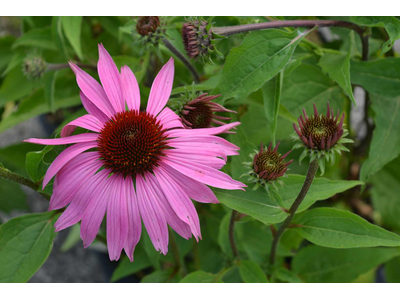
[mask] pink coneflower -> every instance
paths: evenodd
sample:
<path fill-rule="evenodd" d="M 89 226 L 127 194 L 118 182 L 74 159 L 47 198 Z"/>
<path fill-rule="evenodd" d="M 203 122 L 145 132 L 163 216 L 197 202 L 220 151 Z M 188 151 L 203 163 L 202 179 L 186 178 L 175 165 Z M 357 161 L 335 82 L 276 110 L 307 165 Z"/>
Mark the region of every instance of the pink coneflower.
<path fill-rule="evenodd" d="M 43 189 L 55 175 L 53 190 L 49 210 L 54 210 L 68 206 L 55 224 L 57 232 L 81 221 L 81 235 L 85 248 L 91 244 L 96 236 L 105 214 L 107 226 L 107 241 L 110 259 L 117 261 L 123 248 L 132 262 L 134 249 L 140 238 L 142 219 L 155 249 L 166 255 L 168 248 L 168 225 L 187 240 L 193 234 L 196 239 L 201 238 L 199 219 L 191 199 L 204 203 L 219 203 L 208 185 L 224 189 L 243 189 L 244 185 L 219 170 L 224 166 L 228 155 L 237 155 L 239 148 L 216 135 L 237 126 L 238 122 L 225 125 L 217 128 L 201 129 L 185 129 L 179 117 L 168 108 L 164 108 L 169 98 L 172 88 L 174 72 L 174 63 L 172 58 L 163 67 L 153 82 L 146 111 L 140 111 L 140 96 L 138 84 L 132 71 L 127 66 L 121 67 L 121 74 L 103 45 L 99 45 L 99 54 L 98 71 L 102 86 L 92 77 L 72 63 L 70 65 L 76 76 L 83 105 L 89 113 L 71 122 L 64 127 L 59 139 L 29 139 L 25 142 L 47 145 L 73 144 L 61 153 L 49 167 L 43 181 Z M 77 126 L 94 132 L 70 136 Z"/>

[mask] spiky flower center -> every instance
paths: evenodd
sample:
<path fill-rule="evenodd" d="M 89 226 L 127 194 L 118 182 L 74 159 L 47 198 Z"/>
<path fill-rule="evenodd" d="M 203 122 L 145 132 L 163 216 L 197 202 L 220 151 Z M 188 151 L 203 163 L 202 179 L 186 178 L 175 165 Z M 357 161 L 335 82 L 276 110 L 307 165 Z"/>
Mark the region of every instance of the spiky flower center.
<path fill-rule="evenodd" d="M 208 33 L 206 28 L 209 22 L 203 21 L 194 20 L 187 23 L 184 23 L 182 29 L 182 36 L 186 52 L 190 58 L 196 58 L 202 55 L 208 55 L 208 48 L 213 48 L 213 45 L 211 43 L 211 29 Z"/>
<path fill-rule="evenodd" d="M 338 130 L 338 124 L 332 118 L 328 118 L 324 115 L 317 116 L 319 117 L 311 116 L 305 123 L 302 130 L 302 134 L 306 137 L 311 137 L 312 141 L 317 148 L 321 150 L 321 142 L 324 137 L 325 144 L 327 142 L 329 137 L 334 135 Z"/>
<path fill-rule="evenodd" d="M 194 129 L 197 128 L 209 128 L 211 124 L 213 116 L 213 112 L 211 107 L 206 103 L 201 101 L 196 103 L 189 105 L 195 109 L 193 109 L 189 110 L 187 115 L 184 116 L 186 120 L 192 124 L 190 127 Z"/>
<path fill-rule="evenodd" d="M 104 168 L 112 169 L 113 172 L 122 174 L 125 176 L 129 175 L 142 174 L 147 171 L 151 171 L 157 164 L 161 155 L 163 154 L 163 150 L 167 148 L 166 141 L 165 130 L 162 130 L 162 126 L 156 118 L 146 112 L 133 110 L 116 113 L 105 125 L 100 134 L 98 141 L 99 152 L 103 161 Z"/>
<path fill-rule="evenodd" d="M 266 177 L 264 178 L 267 179 L 273 174 L 278 175 L 286 168 L 284 162 L 280 159 L 281 155 L 279 153 L 269 150 L 264 150 L 256 155 L 254 163 L 254 171 L 262 177 Z"/>
<path fill-rule="evenodd" d="M 138 19 L 136 26 L 136 30 L 140 35 L 145 36 L 149 35 L 150 33 L 154 33 L 160 25 L 160 18 L 157 16 L 143 16 Z"/>

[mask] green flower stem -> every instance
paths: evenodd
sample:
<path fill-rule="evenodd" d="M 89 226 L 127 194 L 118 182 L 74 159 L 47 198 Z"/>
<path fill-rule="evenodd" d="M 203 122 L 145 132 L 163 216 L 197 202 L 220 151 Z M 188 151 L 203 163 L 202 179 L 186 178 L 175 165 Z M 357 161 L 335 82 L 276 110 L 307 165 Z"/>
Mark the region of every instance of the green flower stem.
<path fill-rule="evenodd" d="M 182 62 L 192 74 L 193 77 L 196 83 L 200 82 L 200 78 L 195 68 L 187 58 L 168 40 L 169 39 L 163 38 L 162 41 L 166 47 L 182 61 Z"/>
<path fill-rule="evenodd" d="M 212 29 L 214 33 L 223 36 L 228 36 L 236 34 L 259 30 L 272 28 L 295 27 L 305 27 L 312 28 L 316 26 L 319 27 L 341 27 L 349 29 L 354 31 L 360 36 L 362 44 L 362 56 L 363 60 L 368 60 L 369 35 L 364 33 L 366 31 L 359 26 L 353 23 L 344 21 L 330 20 L 292 20 L 290 21 L 276 21 L 261 23 L 240 25 L 224 27 L 217 27 Z"/>
<path fill-rule="evenodd" d="M 171 249 L 172 252 L 175 265 L 175 272 L 181 272 L 183 276 L 187 274 L 187 272 L 183 261 L 181 258 L 179 249 L 172 231 L 169 228 L 169 233 Z"/>
<path fill-rule="evenodd" d="M 228 232 L 230 244 L 232 249 L 233 255 L 237 260 L 239 258 L 237 249 L 234 237 L 234 227 L 237 215 L 238 215 L 238 212 L 236 210 L 232 210 L 232 212 L 229 225 L 229 232 Z"/>
<path fill-rule="evenodd" d="M 22 185 L 24 185 L 34 190 L 40 194 L 48 200 L 50 200 L 50 196 L 48 194 L 38 191 L 40 185 L 30 180 L 7 169 L 0 166 L 0 178 L 3 178 L 9 181 L 18 183 Z"/>
<path fill-rule="evenodd" d="M 288 227 L 291 223 L 297 210 L 304 199 L 309 189 L 318 170 L 319 165 L 317 160 L 315 160 L 310 163 L 306 177 L 305 181 L 300 192 L 292 205 L 289 210 L 289 216 L 285 220 L 276 233 L 274 237 L 273 242 L 271 247 L 270 258 L 270 263 L 272 266 L 275 262 L 276 252 L 280 237 L 281 237 L 284 232 Z"/>

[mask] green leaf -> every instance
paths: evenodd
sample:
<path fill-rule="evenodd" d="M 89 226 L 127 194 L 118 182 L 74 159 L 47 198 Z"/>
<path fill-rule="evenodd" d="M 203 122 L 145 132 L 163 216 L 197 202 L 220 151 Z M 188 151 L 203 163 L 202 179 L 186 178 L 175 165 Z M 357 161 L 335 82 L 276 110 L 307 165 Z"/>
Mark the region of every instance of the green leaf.
<path fill-rule="evenodd" d="M 14 53 L 13 57 L 10 60 L 7 66 L 7 67 L 1 75 L 3 77 L 7 75 L 10 71 L 17 67 L 21 69 L 22 69 L 22 64 L 27 54 L 21 51 L 13 51 Z"/>
<path fill-rule="evenodd" d="M 44 149 L 40 151 L 32 152 L 27 153 L 26 158 L 25 164 L 26 166 L 26 170 L 31 179 L 35 182 L 40 182 L 43 178 L 49 166 L 49 163 L 44 162 L 44 158 L 46 154 L 53 150 L 54 146 L 48 145 L 50 146 L 45 146 L 45 148 Z"/>
<path fill-rule="evenodd" d="M 22 66 L 17 66 L 11 71 L 7 74 L 2 83 L 0 87 L 0 108 L 4 106 L 8 102 L 18 100 L 32 92 L 33 88 L 41 84 L 40 82 L 29 81 L 25 76 L 22 71 Z"/>
<path fill-rule="evenodd" d="M 14 144 L 9 146 L 5 148 L 0 148 L 0 161 L 4 164 L 5 168 L 6 168 L 23 176 L 27 176 L 25 165 L 25 161 L 26 153 L 32 151 L 38 151 L 44 148 L 43 146 L 34 144 L 26 143 L 20 143 Z"/>
<path fill-rule="evenodd" d="M 373 185 L 371 191 L 373 207 L 374 207 L 374 218 L 376 223 L 386 228 L 400 232 L 400 197 L 399 199 L 400 191 L 400 157 L 399 157 L 389 163 L 381 170 L 372 176 L 370 181 Z"/>
<path fill-rule="evenodd" d="M 287 214 L 284 210 L 277 205 L 274 200 L 268 198 L 265 190 L 261 188 L 255 191 L 249 188 L 245 191 L 214 190 L 214 192 L 220 202 L 231 208 L 236 210 L 240 212 L 251 216 L 258 220 L 267 224 L 272 224 L 281 222 L 286 218 Z"/>
<path fill-rule="evenodd" d="M 45 262 L 51 251 L 53 245 L 53 241 L 56 234 L 53 227 L 58 215 L 55 215 L 53 211 L 39 214 L 30 214 L 15 218 L 0 226 L 0 282 L 27 282 L 41 266 Z"/>
<path fill-rule="evenodd" d="M 126 256 L 124 256 L 118 266 L 113 273 L 111 278 L 111 282 L 116 282 L 123 278 L 136 273 L 137 272 L 147 268 L 152 265 L 145 251 L 140 247 L 136 247 L 134 254 L 134 261 L 130 262 L 129 258 Z"/>
<path fill-rule="evenodd" d="M 273 273 L 273 277 L 274 276 L 281 281 L 291 283 L 302 283 L 303 281 L 292 271 L 285 268 L 279 268 Z"/>
<path fill-rule="evenodd" d="M 240 274 L 242 278 L 245 283 L 266 283 L 268 282 L 267 278 L 265 274 L 259 265 L 252 261 L 246 260 L 248 261 L 240 261 L 236 264 L 238 265 Z"/>
<path fill-rule="evenodd" d="M 387 282 L 392 283 L 400 283 L 400 257 L 396 257 L 389 261 L 385 264 L 385 275 Z"/>
<path fill-rule="evenodd" d="M 298 232 L 305 238 L 316 245 L 334 248 L 353 248 L 364 247 L 387 246 L 395 247 L 400 245 L 400 236 L 370 223 L 362 218 L 350 212 L 339 210 L 332 208 L 316 208 L 305 212 L 297 217 L 293 222 L 297 226 L 293 229 Z"/>
<path fill-rule="evenodd" d="M 160 262 L 160 258 L 161 254 L 155 250 L 155 249 L 146 230 L 142 234 L 143 243 L 141 245 L 148 258 L 151 263 L 152 266 L 157 270 L 161 270 Z"/>
<path fill-rule="evenodd" d="M 174 283 L 175 282 L 174 277 L 170 277 L 173 275 L 173 269 L 171 268 L 172 269 L 161 270 L 157 270 L 150 274 L 142 278 L 141 283 L 162 283 L 171 282 L 171 279 Z"/>
<path fill-rule="evenodd" d="M 283 80 L 284 74 L 283 70 L 276 75 L 275 79 L 270 81 L 266 83 L 262 89 L 263 93 L 264 107 L 265 112 L 268 123 L 267 127 L 270 132 L 272 139 L 274 147 L 275 145 L 275 138 L 278 121 L 280 102 L 282 91 Z"/>
<path fill-rule="evenodd" d="M 52 18 L 51 31 L 53 40 L 57 46 L 60 51 L 62 52 L 66 59 L 69 59 L 70 57 L 67 50 L 64 36 L 62 28 L 62 16 L 53 16 Z"/>
<path fill-rule="evenodd" d="M 44 76 L 44 94 L 48 107 L 51 112 L 54 112 L 55 101 L 54 97 L 55 91 L 55 84 L 58 72 L 59 71 L 55 71 L 53 72 L 47 72 Z"/>
<path fill-rule="evenodd" d="M 354 105 L 356 107 L 356 103 L 353 94 L 350 77 L 350 50 L 347 54 L 339 54 L 325 53 L 321 58 L 318 64 L 322 69 L 324 73 L 328 74 L 330 78 L 338 83 L 339 85 L 345 92 L 349 97 Z"/>
<path fill-rule="evenodd" d="M 67 38 L 69 42 L 78 56 L 80 60 L 83 60 L 83 56 L 81 44 L 81 36 L 82 16 L 62 16 L 61 19 L 62 27 Z"/>
<path fill-rule="evenodd" d="M 360 85 L 369 92 L 385 97 L 396 97 L 400 95 L 400 58 L 390 57 L 367 62 L 361 61 L 351 61 L 351 80 L 353 84 Z"/>
<path fill-rule="evenodd" d="M 364 184 L 360 181 L 340 180 L 332 180 L 322 177 L 318 178 L 318 177 L 314 179 L 312 184 L 305 198 L 297 211 L 298 213 L 303 211 L 309 207 L 317 201 L 327 199 L 339 193 L 343 192 L 356 186 Z M 294 202 L 303 185 L 306 176 L 299 175 L 295 175 L 291 174 L 287 178 L 283 178 L 284 186 L 279 188 L 279 193 L 283 200 L 283 203 L 286 209 L 289 209 Z"/>
<path fill-rule="evenodd" d="M 229 225 L 231 216 L 231 212 L 228 212 L 222 219 L 219 227 L 218 242 L 222 250 L 227 256 L 232 257 L 233 257 L 233 254 L 229 239 Z"/>
<path fill-rule="evenodd" d="M 305 33 L 298 34 L 298 32 L 289 33 L 284 31 L 273 29 L 268 30 L 255 31 L 245 37 L 241 45 L 230 50 L 226 60 L 218 87 L 224 99 L 233 98 L 239 99 L 247 97 L 251 93 L 259 89 L 264 83 L 272 78 L 284 68 L 290 59 L 296 47 L 305 35 Z"/>
<path fill-rule="evenodd" d="M 26 210 L 29 208 L 26 202 L 26 196 L 19 185 L 19 184 L 1 179 L 0 180 L 0 193 L 1 197 L 0 202 L 0 211 L 7 213 L 9 213 L 14 210 Z"/>
<path fill-rule="evenodd" d="M 181 283 L 214 283 L 218 282 L 219 274 L 213 274 L 202 271 L 195 271 L 197 272 L 193 272 L 184 277 L 180 282 Z"/>
<path fill-rule="evenodd" d="M 292 264 L 293 270 L 298 276 L 306 282 L 314 282 L 318 283 L 333 282 L 351 282 L 359 276 L 384 263 L 400 255 L 400 248 L 370 248 L 348 249 L 335 249 L 316 246 L 310 246 L 300 250 L 295 257 Z"/>
<path fill-rule="evenodd" d="M 370 176 L 382 169 L 382 167 L 397 157 L 400 153 L 400 96 L 393 98 L 384 98 L 383 96 L 371 95 L 372 105 L 372 109 L 374 110 L 375 114 L 374 120 L 375 126 L 368 157 L 363 163 L 360 174 L 360 179 L 365 182 L 368 182 Z"/>
<path fill-rule="evenodd" d="M 35 28 L 29 31 L 17 39 L 11 48 L 15 49 L 22 46 L 29 47 L 33 47 L 42 49 L 53 50 L 57 50 L 57 45 L 53 42 L 51 28 L 49 27 L 42 28 Z"/>
<path fill-rule="evenodd" d="M 14 55 L 13 51 L 11 50 L 11 46 L 15 39 L 14 37 L 10 36 L 2 36 L 4 37 L 0 37 L 0 73 L 5 69 Z"/>

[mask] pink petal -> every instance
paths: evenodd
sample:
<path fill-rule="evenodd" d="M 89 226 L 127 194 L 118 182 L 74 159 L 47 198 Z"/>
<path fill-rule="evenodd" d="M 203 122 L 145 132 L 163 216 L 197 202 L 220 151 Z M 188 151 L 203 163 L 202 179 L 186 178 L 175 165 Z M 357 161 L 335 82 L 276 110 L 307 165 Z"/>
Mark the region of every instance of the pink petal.
<path fill-rule="evenodd" d="M 102 44 L 98 44 L 99 54 L 99 59 L 97 67 L 99 76 L 104 90 L 108 97 L 113 107 L 116 112 L 120 112 L 125 111 L 125 103 L 123 97 L 123 90 L 122 86 L 121 79 L 118 69 L 114 62 L 112 58 Z"/>
<path fill-rule="evenodd" d="M 201 164 L 189 161 L 178 160 L 176 159 L 172 160 L 166 157 L 162 157 L 161 160 L 163 161 L 171 167 L 185 175 L 195 180 L 211 186 L 231 190 L 240 189 L 245 190 L 242 188 L 247 186 L 246 185 L 238 181 L 233 180 L 230 176 L 222 172 Z"/>
<path fill-rule="evenodd" d="M 71 62 L 69 62 L 70 66 L 76 75 L 77 83 L 81 90 L 90 101 L 109 118 L 110 118 L 116 113 L 101 85 L 92 77 L 84 71 L 77 66 Z"/>
<path fill-rule="evenodd" d="M 210 143 L 194 142 L 184 142 L 180 141 L 177 139 L 170 139 L 172 140 L 168 140 L 168 145 L 177 149 L 183 149 L 181 150 L 190 149 L 191 154 L 192 149 L 196 149 L 198 150 L 193 153 L 197 153 L 201 154 L 203 150 L 204 151 L 208 150 L 215 151 L 221 154 L 221 155 L 230 156 L 238 155 L 239 153 L 236 151 L 222 145 L 218 145 Z"/>
<path fill-rule="evenodd" d="M 200 163 L 211 167 L 217 169 L 221 169 L 226 163 L 224 160 L 213 155 L 212 156 L 208 156 L 202 153 L 198 154 L 196 153 L 192 154 L 185 151 L 181 151 L 178 149 L 166 149 L 163 153 L 169 157 L 174 158 L 174 157 L 179 158 L 183 158 L 186 160 L 190 161 L 192 160 L 198 163 Z"/>
<path fill-rule="evenodd" d="M 162 128 L 164 129 L 179 128 L 183 128 L 182 122 L 180 117 L 169 108 L 167 107 L 166 106 L 156 118 L 162 124 Z"/>
<path fill-rule="evenodd" d="M 177 129 L 171 130 L 166 133 L 169 137 L 181 137 L 196 136 L 217 135 L 223 133 L 224 133 L 237 126 L 240 125 L 240 122 L 234 122 L 225 125 L 213 128 L 190 129 Z"/>
<path fill-rule="evenodd" d="M 85 184 L 79 189 L 76 195 L 71 203 L 64 212 L 59 218 L 55 224 L 56 232 L 57 232 L 73 225 L 81 220 L 84 214 L 86 207 L 90 204 L 93 199 L 96 199 L 103 190 L 104 182 L 108 176 L 109 172 L 104 169 L 93 176 L 89 177 L 85 180 Z M 82 225 L 81 228 L 82 231 Z"/>
<path fill-rule="evenodd" d="M 171 92 L 173 84 L 174 74 L 174 62 L 173 58 L 169 58 L 171 59 L 165 64 L 157 75 L 152 85 L 148 101 L 147 109 L 146 110 L 149 114 L 156 115 L 163 109 L 169 99 Z"/>
<path fill-rule="evenodd" d="M 168 251 L 168 230 L 167 223 L 165 219 L 164 215 L 157 201 L 151 199 L 148 193 L 146 183 L 142 177 L 142 175 L 136 175 L 136 189 L 138 202 L 139 206 L 139 210 L 144 224 L 151 240 L 154 246 L 157 251 L 161 251 L 165 255 Z"/>
<path fill-rule="evenodd" d="M 96 141 L 99 135 L 100 134 L 94 133 L 84 133 L 78 135 L 60 138 L 52 139 L 41 139 L 31 138 L 23 141 L 25 142 L 44 145 L 63 145 L 76 143 L 80 143 L 91 142 Z"/>
<path fill-rule="evenodd" d="M 124 187 L 124 178 L 120 175 L 114 174 L 115 180 L 113 184 L 115 185 L 115 192 L 111 194 L 108 202 L 107 211 L 107 243 L 109 254 L 110 261 L 114 260 L 118 261 L 120 257 L 121 252 L 126 242 L 128 231 L 129 222 L 128 221 L 128 205 L 127 201 L 128 199 Z"/>
<path fill-rule="evenodd" d="M 158 203 L 162 211 L 167 222 L 171 227 L 175 231 L 181 236 L 186 239 L 188 239 L 192 236 L 191 230 L 189 225 L 188 225 L 180 219 L 172 208 L 160 187 L 155 177 L 151 173 L 146 173 L 145 176 L 148 189 L 149 193 Z"/>
<path fill-rule="evenodd" d="M 66 125 L 63 128 L 61 132 L 61 137 L 65 137 L 69 136 L 73 133 L 77 126 L 86 129 L 96 132 L 100 132 L 102 128 L 102 123 L 97 118 L 92 115 L 87 114 L 80 117 L 70 122 Z"/>
<path fill-rule="evenodd" d="M 128 214 L 128 232 L 126 242 L 124 246 L 125 252 L 132 263 L 134 259 L 133 256 L 134 250 L 136 246 L 140 239 L 142 227 L 138 204 L 138 202 L 134 188 L 132 179 L 129 175 L 124 181 L 124 186 L 125 194 L 127 198 Z"/>
<path fill-rule="evenodd" d="M 82 214 L 81 230 L 80 233 L 85 249 L 93 242 L 97 235 L 99 229 L 104 217 L 107 207 L 108 203 L 113 196 L 117 192 L 114 175 L 108 178 L 110 172 L 104 169 L 98 173 L 102 172 L 101 177 L 100 184 L 93 194 L 91 198 L 89 198 Z"/>
<path fill-rule="evenodd" d="M 121 76 L 124 95 L 124 98 L 126 102 L 129 109 L 130 110 L 140 110 L 140 92 L 138 84 L 135 76 L 131 70 L 128 66 L 123 66 L 121 69 Z"/>
<path fill-rule="evenodd" d="M 62 152 L 57 157 L 50 166 L 47 171 L 42 183 L 43 189 L 58 171 L 68 162 L 76 156 L 81 153 L 89 149 L 97 147 L 97 142 L 84 142 L 86 143 L 81 143 L 73 145 L 69 147 Z"/>
<path fill-rule="evenodd" d="M 160 162 L 159 165 L 164 169 L 165 169 L 175 182 L 179 184 L 186 194 L 192 199 L 198 202 L 205 203 L 220 203 L 210 188 L 204 184 L 194 180 L 186 176 L 172 168 L 163 162 Z"/>
<path fill-rule="evenodd" d="M 98 160 L 99 156 L 97 152 L 88 152 L 86 153 L 81 153 L 70 161 L 57 173 L 56 178 L 58 183 L 56 187 L 53 184 L 53 193 L 50 201 L 49 210 L 54 210 L 62 208 L 70 203 L 78 191 L 81 186 L 85 183 L 86 179 L 94 175 L 97 170 L 102 167 L 102 162 Z"/>
<path fill-rule="evenodd" d="M 194 136 L 182 137 L 174 139 L 174 141 L 179 142 L 199 142 L 204 143 L 221 145 L 225 148 L 232 150 L 240 150 L 240 148 L 234 144 L 229 142 L 225 139 L 217 136 L 211 136 L 208 135 L 204 136 Z"/>
<path fill-rule="evenodd" d="M 198 241 L 198 237 L 202 238 L 201 237 L 200 225 L 198 215 L 195 208 L 193 204 L 188 196 L 174 180 L 168 175 L 166 171 L 161 168 L 154 168 L 153 171 L 160 186 L 165 196 L 173 209 L 180 219 L 189 225 L 194 236 Z"/>
<path fill-rule="evenodd" d="M 103 124 L 105 124 L 109 119 L 106 114 L 105 114 L 94 104 L 88 99 L 82 91 L 80 91 L 80 97 L 83 105 L 87 112 L 95 117 Z"/>

